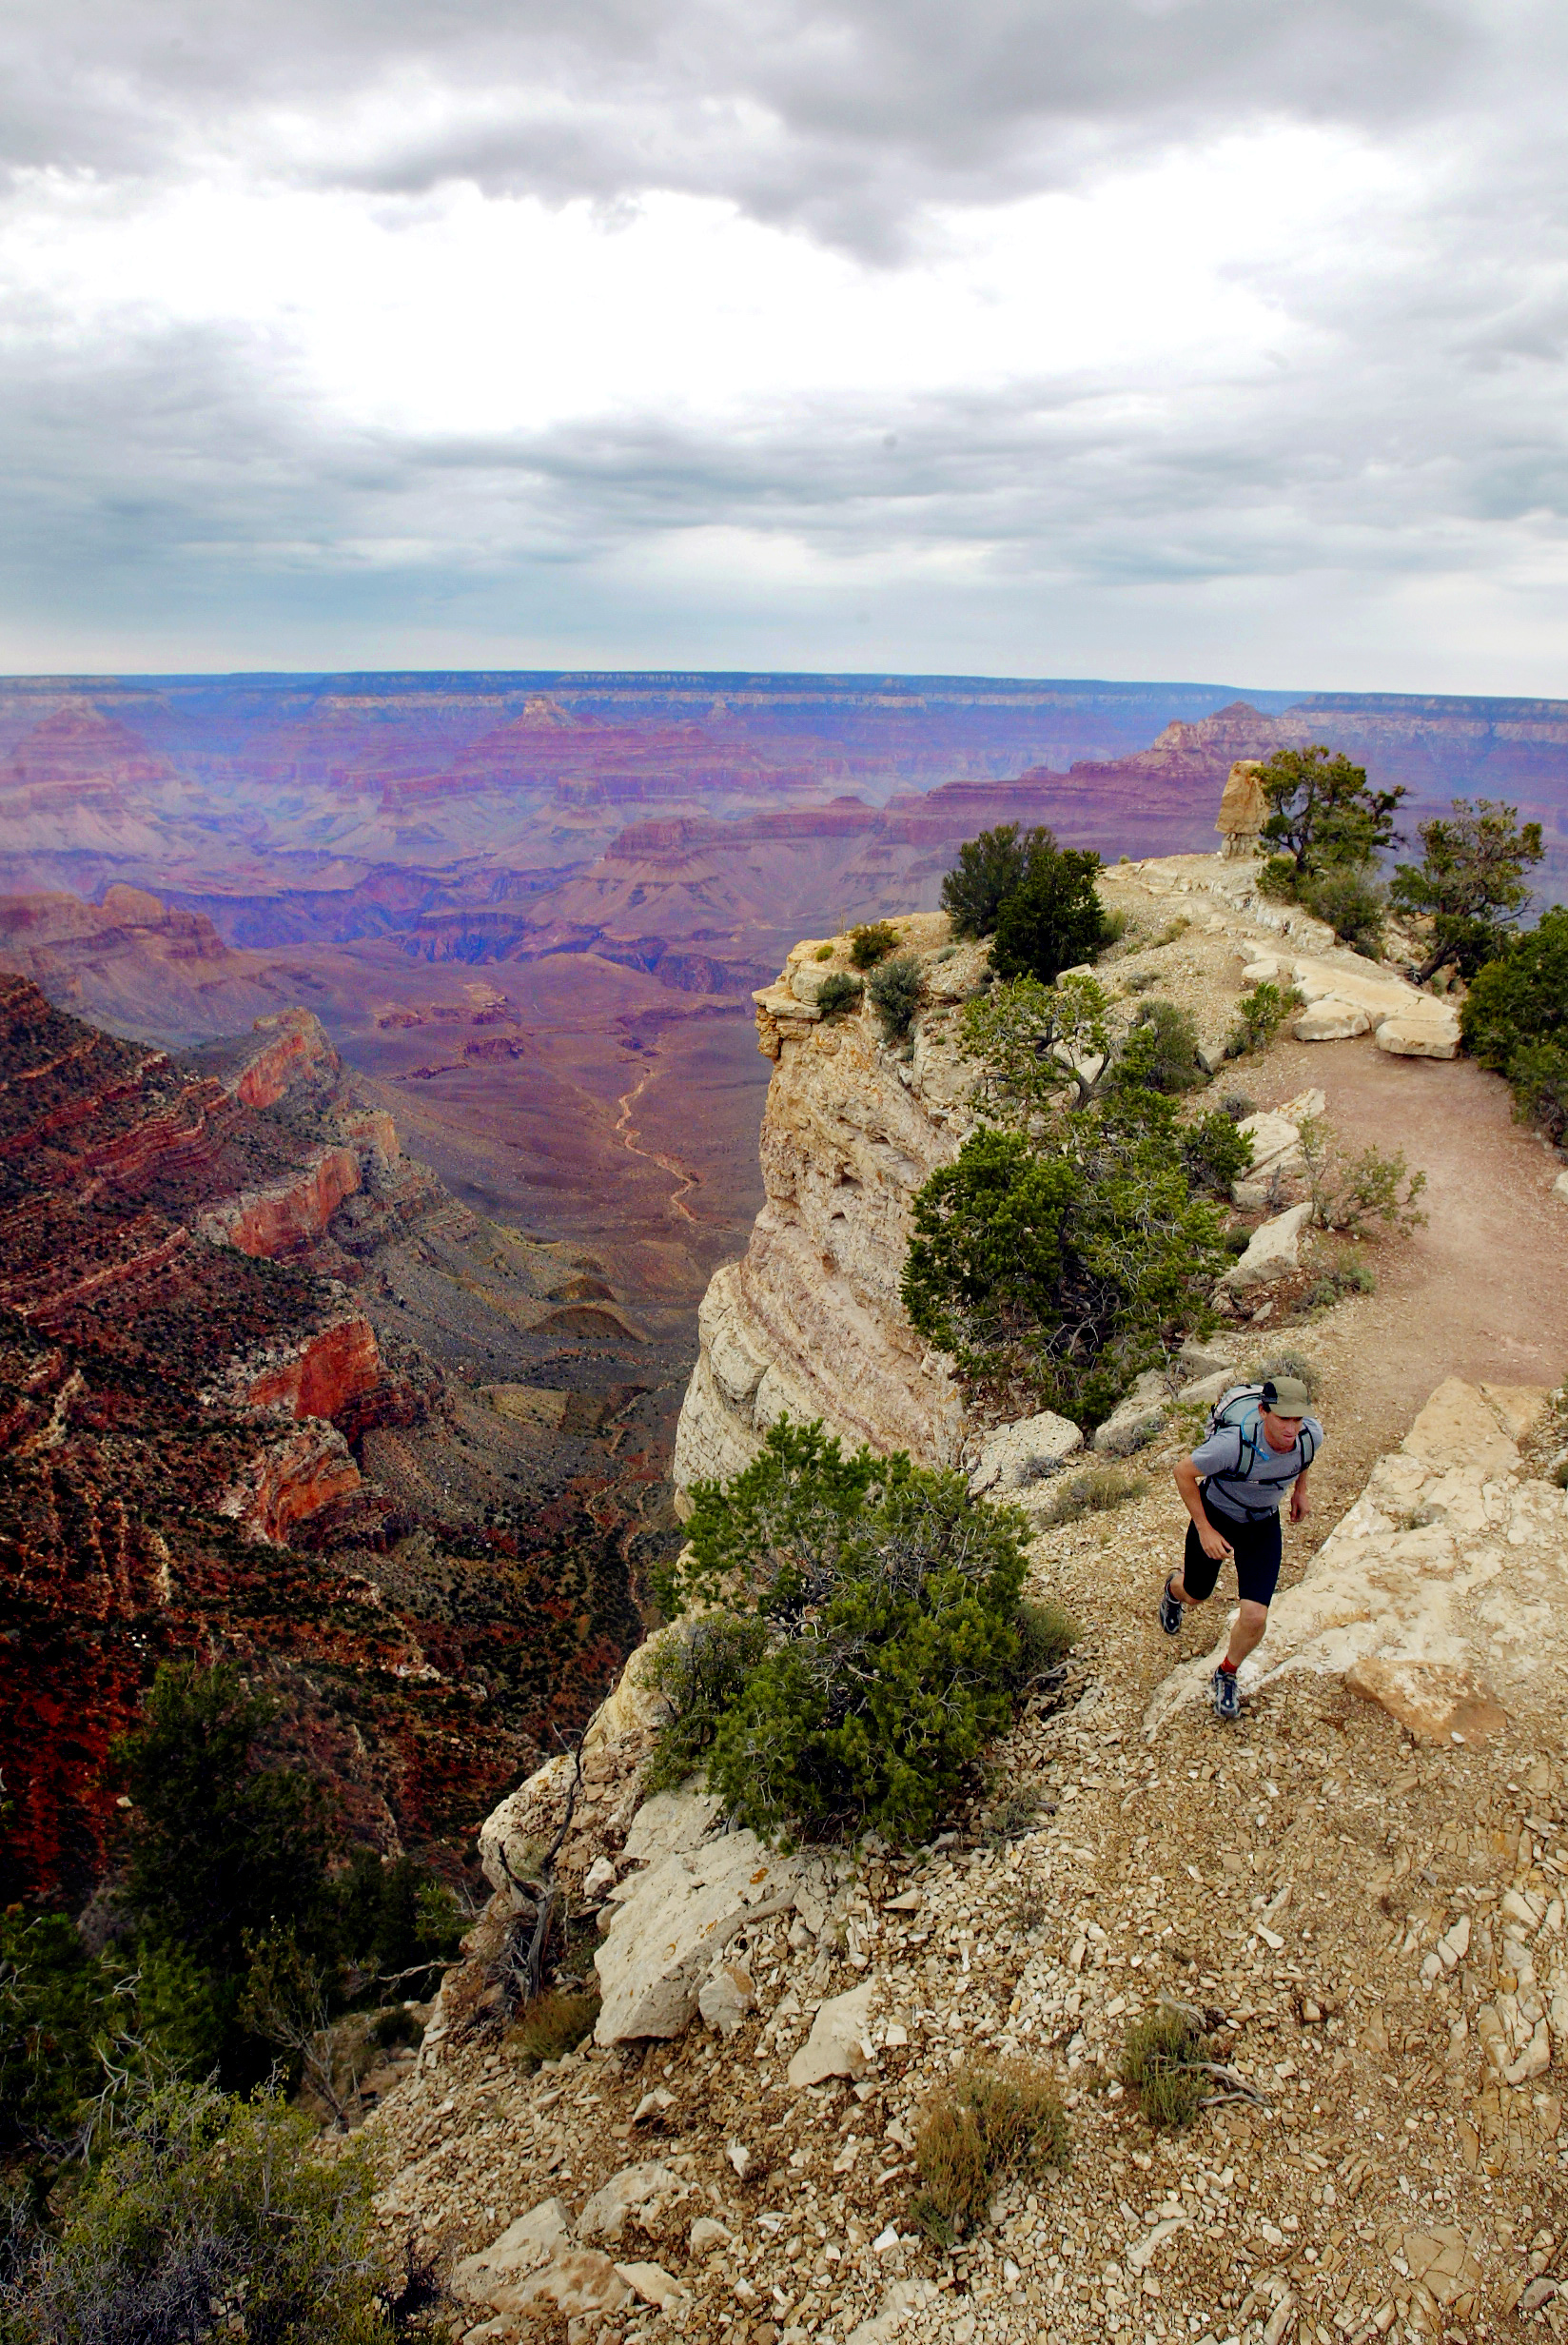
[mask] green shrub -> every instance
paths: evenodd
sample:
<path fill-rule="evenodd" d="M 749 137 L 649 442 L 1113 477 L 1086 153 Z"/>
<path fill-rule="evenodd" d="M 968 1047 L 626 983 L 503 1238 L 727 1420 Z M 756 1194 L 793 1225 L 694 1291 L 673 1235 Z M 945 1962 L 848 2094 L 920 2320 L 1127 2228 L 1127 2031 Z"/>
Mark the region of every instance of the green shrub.
<path fill-rule="evenodd" d="M 1053 1525 L 1065 1525 L 1081 1519 L 1089 1513 L 1110 1511 L 1146 1494 L 1149 1487 L 1147 1478 L 1126 1468 L 1107 1464 L 1093 1467 L 1071 1479 L 1056 1493 L 1047 1509 L 1047 1521 Z"/>
<path fill-rule="evenodd" d="M 1075 1088 L 1082 1105 L 1093 1096 L 1113 1052 L 1109 1000 L 1096 978 L 1077 974 L 1048 986 L 1028 975 L 1016 978 L 965 1003 L 959 1029 L 961 1050 L 980 1066 L 974 1100 L 989 1117 L 1027 1132 L 1066 1090 Z"/>
<path fill-rule="evenodd" d="M 851 959 L 855 968 L 863 971 L 871 969 L 895 951 L 900 941 L 899 932 L 888 922 L 857 925 L 853 931 L 851 941 Z"/>
<path fill-rule="evenodd" d="M 1560 1141 L 1568 1131 L 1568 906 L 1549 909 L 1535 930 L 1518 939 L 1507 953 L 1484 966 L 1473 981 L 1461 1013 L 1461 1029 L 1467 1048 L 1480 1063 L 1505 1075 L 1514 1088 L 1516 1107 L 1521 1117 L 1534 1118 L 1553 1140 Z"/>
<path fill-rule="evenodd" d="M 1387 908 L 1387 894 L 1362 867 L 1334 864 L 1303 884 L 1299 897 L 1308 911 L 1331 927 L 1340 942 L 1369 957 L 1381 958 Z"/>
<path fill-rule="evenodd" d="M 1028 1400 L 1083 1418 L 1106 1415 L 1138 1370 L 1162 1354 L 1165 1339 L 1209 1323 L 1211 1283 L 1225 1265 L 1215 1210 L 1194 1199 L 1170 1101 L 1159 1094 L 1131 1089 L 1061 1118 L 1035 1145 L 1023 1133 L 982 1128 L 917 1192 L 901 1294 L 912 1326 L 951 1358 L 969 1387 L 1000 1408 Z"/>
<path fill-rule="evenodd" d="M 390 2049 L 405 2045 L 416 2046 L 422 2041 L 425 2023 L 417 2012 L 404 2003 L 399 2003 L 378 2014 L 370 2029 L 371 2040 L 382 2048 Z"/>
<path fill-rule="evenodd" d="M 1228 1054 L 1235 1056 L 1264 1049 L 1274 1040 L 1289 1015 L 1304 1005 L 1304 996 L 1294 987 L 1282 987 L 1269 980 L 1263 980 L 1238 1000 L 1238 1021 Z"/>
<path fill-rule="evenodd" d="M 1181 2129 L 1192 2121 L 1207 2095 L 1207 2052 L 1194 2028 L 1175 2011 L 1160 2009 L 1138 2021 L 1127 2032 L 1117 2071 L 1121 2081 L 1138 2093 L 1144 2116 L 1154 2128 Z"/>
<path fill-rule="evenodd" d="M 816 1005 L 823 1020 L 830 1021 L 858 1007 L 864 994 L 861 980 L 844 973 L 834 973 L 824 981 L 816 995 Z"/>
<path fill-rule="evenodd" d="M 945 2248 L 982 2226 L 997 2187 L 1013 2173 L 1066 2167 L 1068 2157 L 1068 2121 L 1054 2081 L 1018 2059 L 1003 2064 L 967 2067 L 929 2103 L 916 2134 L 914 2159 L 923 2185 L 911 2205 L 913 2222 L 932 2244 Z"/>
<path fill-rule="evenodd" d="M 1100 867 L 1098 855 L 1088 851 L 1057 849 L 1048 831 L 1035 833 L 1026 877 L 999 907 L 991 956 L 998 975 L 1005 979 L 1029 975 L 1048 986 L 1067 968 L 1094 959 L 1106 941 L 1106 916 L 1093 880 Z"/>
<path fill-rule="evenodd" d="M 1270 900 L 1294 901 L 1297 896 L 1297 875 L 1293 857 L 1276 855 L 1266 857 L 1258 868 L 1257 881 L 1258 893 Z"/>
<path fill-rule="evenodd" d="M 924 987 L 919 960 L 911 955 L 899 955 L 883 961 L 872 973 L 866 989 L 880 1019 L 885 1042 L 899 1039 L 908 1035 L 923 996 Z"/>
<path fill-rule="evenodd" d="M 1256 1113 L 1256 1102 L 1245 1094 L 1241 1093 L 1229 1093 L 1222 1099 L 1220 1112 L 1234 1123 L 1239 1123 Z"/>
<path fill-rule="evenodd" d="M 1298 881 L 1336 866 L 1366 866 L 1394 840 L 1397 809 L 1407 793 L 1402 786 L 1382 792 L 1369 786 L 1365 771 L 1323 745 L 1277 750 L 1262 767 L 1257 778 L 1271 812 L 1264 826 L 1263 838 L 1289 863 Z"/>
<path fill-rule="evenodd" d="M 1401 1150 L 1390 1153 L 1372 1144 L 1353 1154 L 1346 1153 L 1326 1121 L 1320 1117 L 1303 1118 L 1299 1127 L 1301 1147 L 1317 1221 L 1325 1229 L 1361 1233 L 1377 1222 L 1406 1235 L 1428 1220 L 1416 1202 L 1426 1187 L 1425 1172 L 1412 1172 Z"/>
<path fill-rule="evenodd" d="M 1169 1001 L 1158 1000 L 1143 1004 L 1115 1061 L 1108 1081 L 1117 1089 L 1139 1088 L 1175 1096 L 1205 1084 L 1208 1078 L 1198 1058 L 1198 1035 L 1192 1015 Z"/>
<path fill-rule="evenodd" d="M 1180 915 L 1172 918 L 1152 940 L 1151 949 L 1162 949 L 1178 940 L 1190 930 L 1192 923 L 1189 916 Z"/>
<path fill-rule="evenodd" d="M 372 2241 L 374 2171 L 366 2147 L 356 2142 L 329 2164 L 314 2155 L 315 2125 L 269 2094 L 238 2100 L 205 2085 L 167 2083 L 152 2093 L 65 2200 L 57 2237 L 38 2239 L 7 2290 L 8 2335 L 48 2345 L 188 2345 L 188 2340 L 234 2335 L 266 2345 L 391 2345 L 396 2279 Z"/>
<path fill-rule="evenodd" d="M 1252 1232 L 1245 1226 L 1237 1225 L 1229 1228 L 1225 1231 L 1222 1241 L 1225 1251 L 1233 1257 L 1238 1259 L 1245 1254 L 1250 1242 Z"/>
<path fill-rule="evenodd" d="M 527 2005 L 509 2029 L 503 2040 L 504 2052 L 528 2075 L 548 2060 L 555 2060 L 575 2050 L 594 2029 L 601 2003 L 597 1991 L 576 1993 L 547 1992 Z"/>
<path fill-rule="evenodd" d="M 1416 975 L 1423 983 L 1443 968 L 1454 968 L 1468 979 L 1509 950 L 1516 925 L 1530 897 L 1523 872 L 1544 857 L 1542 830 L 1539 822 L 1517 823 L 1517 808 L 1498 801 L 1455 799 L 1450 817 L 1433 818 L 1417 825 L 1424 855 L 1421 865 L 1402 865 L 1396 871 L 1390 894 L 1401 912 L 1424 923 L 1431 943 Z"/>
<path fill-rule="evenodd" d="M 1252 1167 L 1254 1153 L 1252 1135 L 1241 1132 L 1233 1119 L 1222 1108 L 1183 1128 L 1181 1148 L 1189 1177 L 1195 1189 L 1214 1191 L 1223 1194 Z"/>
<path fill-rule="evenodd" d="M 1081 1635 L 1079 1624 L 1068 1611 L 1052 1598 L 1022 1600 L 1012 1621 L 1018 1641 L 1018 1654 L 1012 1669 L 1012 1683 L 1019 1687 L 1028 1687 L 1064 1660 Z"/>
<path fill-rule="evenodd" d="M 971 1501 L 962 1475 L 915 1469 L 905 1455 L 874 1460 L 864 1448 L 849 1457 L 817 1428 L 778 1422 L 755 1463 L 729 1482 L 695 1485 L 686 1548 L 667 1586 L 670 1604 L 722 1597 L 729 1611 L 766 1623 L 769 1647 L 722 1713 L 709 1753 L 708 1783 L 738 1819 L 771 1839 L 845 1838 L 873 1827 L 895 1843 L 927 1838 L 970 1761 L 1009 1721 L 1020 1641 L 1013 1624 L 1025 1575 L 1019 1513 Z"/>
<path fill-rule="evenodd" d="M 663 1638 L 644 1669 L 644 1685 L 663 1699 L 670 1712 L 643 1778 L 646 1792 L 671 1788 L 684 1781 L 710 1750 L 723 1717 L 739 1697 L 750 1675 L 762 1658 L 770 1639 L 766 1622 L 755 1615 L 740 1615 L 719 1608 L 696 1615 L 677 1634 Z"/>
<path fill-rule="evenodd" d="M 1039 1795 L 1023 1786 L 1003 1793 L 987 1813 L 981 1834 L 982 1844 L 994 1849 L 1004 1847 L 1029 1833 L 1041 1820 L 1042 1804 Z"/>
<path fill-rule="evenodd" d="M 1101 952 L 1108 950 L 1124 940 L 1129 933 L 1138 934 L 1137 927 L 1126 910 L 1103 908 Z"/>
<path fill-rule="evenodd" d="M 993 935 L 1002 903 L 1020 887 L 1028 871 L 1034 832 L 1021 834 L 1014 823 L 985 832 L 960 847 L 957 865 L 943 877 L 941 905 L 949 913 L 954 937 L 983 938 Z"/>
<path fill-rule="evenodd" d="M 833 957 L 835 947 L 832 942 L 824 942 L 817 947 L 813 955 L 813 959 L 818 963 L 829 961 Z"/>

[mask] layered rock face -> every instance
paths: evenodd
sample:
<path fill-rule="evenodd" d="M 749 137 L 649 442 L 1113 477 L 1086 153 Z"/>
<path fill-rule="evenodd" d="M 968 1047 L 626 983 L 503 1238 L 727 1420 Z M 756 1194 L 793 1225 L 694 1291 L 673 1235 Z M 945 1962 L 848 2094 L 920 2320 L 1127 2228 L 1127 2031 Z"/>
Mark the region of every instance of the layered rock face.
<path fill-rule="evenodd" d="M 279 1692 L 284 1741 L 335 1790 L 350 1831 L 381 1847 L 460 1848 L 502 1784 L 533 1762 L 550 1721 L 581 1722 L 637 1634 L 623 1544 L 659 1463 L 632 1448 L 613 1465 L 596 1437 L 631 1394 L 581 1411 L 589 1437 L 530 1431 L 475 1389 L 475 1361 L 519 1377 L 559 1342 L 559 1303 L 591 1283 L 586 1262 L 487 1230 L 401 1153 L 390 1117 L 357 1101 L 315 1017 L 298 1011 L 265 1020 L 252 1036 L 182 1058 L 107 1035 L 54 1010 L 27 979 L 0 978 L 0 1623 L 10 1646 L 0 1673 L 0 1773 L 15 1807 L 0 1860 L 0 1896 L 82 1897 L 95 1879 L 114 1802 L 104 1763 L 158 1661 L 231 1658 Z M 416 1331 L 451 1358 L 452 1373 L 408 1338 Z"/>
<path fill-rule="evenodd" d="M 815 1002 L 825 979 L 845 970 L 844 939 L 826 949 L 814 938 L 795 945 L 777 982 L 756 995 L 760 1049 L 775 1061 L 759 1140 L 766 1197 L 744 1259 L 716 1272 L 699 1312 L 700 1351 L 677 1429 L 674 1471 L 677 1488 L 736 1471 L 757 1453 L 765 1429 L 781 1415 L 800 1423 L 819 1419 L 849 1445 L 905 1450 L 923 1465 L 955 1464 L 965 1436 L 964 1409 L 946 1363 L 910 1329 L 899 1297 L 914 1193 L 936 1167 L 952 1159 L 971 1121 L 968 1099 L 974 1074 L 956 1046 L 955 1007 L 978 983 L 983 948 L 951 948 L 946 915 L 920 915 L 899 921 L 900 948 L 920 959 L 929 999 L 911 1048 L 885 1042 L 872 1007 L 824 1021 Z"/>

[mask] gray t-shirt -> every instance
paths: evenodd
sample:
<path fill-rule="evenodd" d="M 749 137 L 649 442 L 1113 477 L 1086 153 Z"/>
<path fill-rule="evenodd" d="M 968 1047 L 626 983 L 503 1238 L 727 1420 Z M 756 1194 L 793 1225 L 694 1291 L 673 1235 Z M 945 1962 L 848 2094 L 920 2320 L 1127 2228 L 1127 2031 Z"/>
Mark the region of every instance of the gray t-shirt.
<path fill-rule="evenodd" d="M 1303 1419 L 1297 1439 L 1288 1451 L 1277 1451 L 1269 1446 L 1260 1409 L 1254 1404 L 1240 1413 L 1240 1422 L 1223 1427 L 1191 1452 L 1192 1464 L 1205 1482 L 1205 1506 L 1242 1520 L 1263 1520 L 1279 1510 L 1295 1479 L 1315 1460 L 1324 1438 L 1322 1423 L 1312 1416 Z"/>

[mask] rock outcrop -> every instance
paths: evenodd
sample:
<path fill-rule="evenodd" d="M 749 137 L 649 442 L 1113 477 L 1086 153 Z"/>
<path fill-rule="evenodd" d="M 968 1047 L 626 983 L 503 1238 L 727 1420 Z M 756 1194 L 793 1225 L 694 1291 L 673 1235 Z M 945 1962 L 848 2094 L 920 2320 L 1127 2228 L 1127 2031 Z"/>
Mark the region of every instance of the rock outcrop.
<path fill-rule="evenodd" d="M 958 1054 L 955 1008 L 976 987 L 984 961 L 980 947 L 951 947 L 945 915 L 921 915 L 897 921 L 901 948 L 919 958 L 929 1000 L 910 1046 L 884 1042 L 872 1004 L 825 1021 L 816 1004 L 824 979 L 848 969 L 848 939 L 804 940 L 793 950 L 778 981 L 755 995 L 760 1049 L 775 1062 L 759 1142 L 767 1200 L 743 1260 L 715 1273 L 699 1314 L 700 1352 L 677 1429 L 674 1471 L 677 1487 L 735 1471 L 756 1454 L 765 1429 L 781 1415 L 802 1422 L 818 1419 L 849 1444 L 905 1449 L 921 1464 L 955 1464 L 965 1437 L 963 1407 L 945 1362 L 912 1332 L 898 1298 L 913 1194 L 934 1169 L 953 1156 L 971 1121 L 968 1102 L 974 1071 Z"/>

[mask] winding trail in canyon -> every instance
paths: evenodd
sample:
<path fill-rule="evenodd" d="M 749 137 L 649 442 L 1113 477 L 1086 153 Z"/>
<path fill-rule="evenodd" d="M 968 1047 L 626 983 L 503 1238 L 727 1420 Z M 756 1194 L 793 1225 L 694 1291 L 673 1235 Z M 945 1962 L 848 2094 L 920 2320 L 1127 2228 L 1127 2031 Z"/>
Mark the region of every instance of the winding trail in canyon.
<path fill-rule="evenodd" d="M 669 1212 L 694 1225 L 696 1220 L 683 1199 L 699 1186 L 698 1176 L 677 1159 L 660 1152 L 640 1146 L 641 1135 L 631 1120 L 638 1101 L 655 1080 L 659 1071 L 656 1054 L 642 1068 L 636 1084 L 617 1099 L 619 1112 L 614 1131 L 628 1152 L 653 1163 L 680 1184 L 666 1200 Z"/>
<path fill-rule="evenodd" d="M 1437 1062 L 1397 1057 L 1379 1050 L 1370 1036 L 1352 1042 L 1284 1045 L 1272 1053 L 1256 1089 L 1263 1103 L 1282 1102 L 1312 1084 L 1323 1089 L 1328 1121 L 1352 1148 L 1398 1149 L 1428 1177 L 1421 1203 L 1429 1222 L 1406 1240 L 1390 1235 L 1366 1250 L 1378 1278 L 1377 1292 L 1341 1304 L 1324 1326 L 1325 1422 L 1328 1434 L 1313 1518 L 1293 1542 L 1303 1562 L 1359 1491 L 1377 1456 L 1399 1444 L 1431 1391 L 1447 1376 L 1500 1385 L 1557 1385 L 1568 1371 L 1568 1210 L 1550 1192 L 1559 1163 L 1512 1114 L 1508 1087 L 1472 1061 Z"/>

